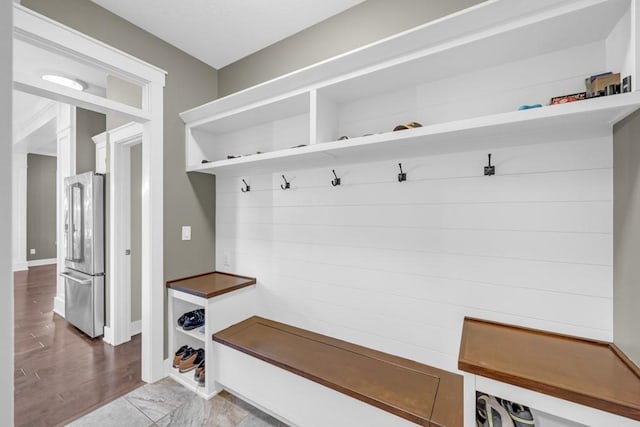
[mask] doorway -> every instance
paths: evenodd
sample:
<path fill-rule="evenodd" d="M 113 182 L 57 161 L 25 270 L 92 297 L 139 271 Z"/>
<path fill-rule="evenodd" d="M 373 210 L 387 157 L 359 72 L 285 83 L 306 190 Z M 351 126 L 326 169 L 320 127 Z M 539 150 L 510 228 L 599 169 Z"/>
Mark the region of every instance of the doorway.
<path fill-rule="evenodd" d="M 163 334 L 163 304 L 164 292 L 162 287 L 163 277 L 162 152 L 163 148 L 163 92 L 165 72 L 42 16 L 14 3 L 14 88 L 20 91 L 106 114 L 117 114 L 129 120 L 140 124 L 142 128 L 142 220 L 141 277 L 142 289 L 141 330 L 141 377 L 144 382 L 153 382 L 165 376 Z M 55 57 L 50 63 L 58 65 L 72 62 L 88 68 L 92 68 L 139 86 L 143 95 L 140 109 L 90 92 L 78 91 L 44 81 L 34 72 L 34 67 L 20 60 L 20 54 L 28 50 L 33 52 L 22 57 L 35 60 Z"/>

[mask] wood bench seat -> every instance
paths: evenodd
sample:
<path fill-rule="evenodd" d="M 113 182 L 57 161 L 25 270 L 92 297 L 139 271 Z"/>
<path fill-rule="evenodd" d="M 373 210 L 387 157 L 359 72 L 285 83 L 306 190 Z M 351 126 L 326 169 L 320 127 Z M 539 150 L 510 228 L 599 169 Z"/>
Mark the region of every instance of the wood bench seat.
<path fill-rule="evenodd" d="M 436 426 L 457 427 L 463 424 L 463 377 L 413 361 L 377 351 L 281 323 L 254 316 L 213 335 L 213 340 L 217 342 L 367 403 L 423 426 Z"/>
<path fill-rule="evenodd" d="M 640 370 L 612 343 L 586 339 L 472 318 L 465 318 L 459 360 L 459 369 L 471 373 L 598 409 L 635 420 L 640 420 Z"/>

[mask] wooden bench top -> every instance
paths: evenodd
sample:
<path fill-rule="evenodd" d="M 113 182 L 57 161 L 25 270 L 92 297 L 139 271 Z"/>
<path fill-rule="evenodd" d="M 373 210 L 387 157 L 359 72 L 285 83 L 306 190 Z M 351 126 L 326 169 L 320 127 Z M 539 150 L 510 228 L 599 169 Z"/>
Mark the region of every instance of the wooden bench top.
<path fill-rule="evenodd" d="M 220 343 L 338 391 L 416 423 L 425 426 L 459 427 L 463 425 L 463 381 L 462 376 L 438 369 L 416 362 L 266 319 L 255 316 L 212 335 L 213 340 Z"/>
<path fill-rule="evenodd" d="M 467 318 L 464 322 L 458 369 L 599 409 L 640 421 L 640 371 L 614 344 L 475 319 Z"/>
<path fill-rule="evenodd" d="M 256 283 L 256 279 L 252 277 L 241 276 L 229 273 L 215 271 L 212 272 L 166 282 L 166 287 L 172 289 L 191 294 L 200 297 L 208 299 L 252 285 Z"/>

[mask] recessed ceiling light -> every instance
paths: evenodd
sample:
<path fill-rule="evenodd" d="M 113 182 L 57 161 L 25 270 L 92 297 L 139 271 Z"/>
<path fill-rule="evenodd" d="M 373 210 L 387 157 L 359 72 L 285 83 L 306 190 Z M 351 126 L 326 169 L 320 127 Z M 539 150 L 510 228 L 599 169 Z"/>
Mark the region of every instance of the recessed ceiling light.
<path fill-rule="evenodd" d="M 72 89 L 80 91 L 84 91 L 89 86 L 84 82 L 77 79 L 73 79 L 66 77 L 58 75 L 52 74 L 46 74 L 41 76 L 43 80 L 47 81 L 67 87 Z"/>

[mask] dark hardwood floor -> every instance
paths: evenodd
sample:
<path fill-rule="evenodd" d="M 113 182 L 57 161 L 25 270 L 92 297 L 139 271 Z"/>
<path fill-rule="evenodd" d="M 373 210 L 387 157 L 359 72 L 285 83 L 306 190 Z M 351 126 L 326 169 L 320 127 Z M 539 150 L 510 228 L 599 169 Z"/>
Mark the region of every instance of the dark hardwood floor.
<path fill-rule="evenodd" d="M 14 273 L 15 304 L 15 426 L 53 426 L 63 424 L 93 410 L 143 384 L 140 378 L 140 334 L 130 342 L 116 347 L 103 343 L 102 338 L 90 339 L 53 312 L 53 301 L 56 291 L 56 265 L 29 268 L 28 272 Z"/>

